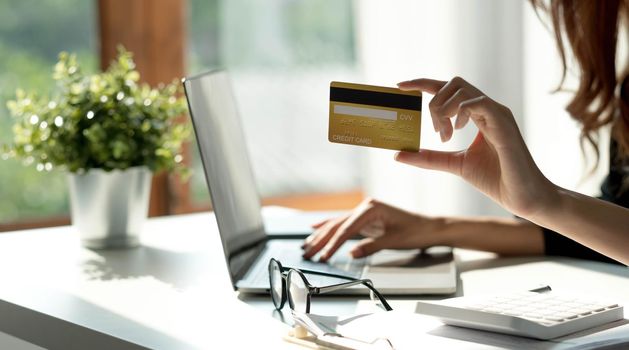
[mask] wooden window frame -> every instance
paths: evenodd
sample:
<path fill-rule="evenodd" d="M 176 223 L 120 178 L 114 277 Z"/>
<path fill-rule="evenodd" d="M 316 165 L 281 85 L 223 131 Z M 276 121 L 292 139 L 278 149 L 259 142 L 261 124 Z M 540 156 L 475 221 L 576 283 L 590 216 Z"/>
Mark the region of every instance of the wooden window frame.
<path fill-rule="evenodd" d="M 163 83 L 168 83 L 185 75 L 185 53 L 186 0 L 98 0 L 101 69 L 106 69 L 117 53 L 117 48 L 120 44 L 133 53 L 135 62 L 142 80 L 153 86 Z M 181 204 L 182 208 L 176 208 L 177 203 L 190 203 L 189 185 L 171 177 L 164 173 L 154 175 L 152 184 L 149 209 L 149 216 L 167 215 L 172 213 L 185 211 L 185 205 Z"/>
<path fill-rule="evenodd" d="M 100 67 L 105 70 L 117 54 L 117 45 L 122 45 L 132 53 L 142 80 L 153 86 L 179 79 L 185 75 L 186 24 L 187 0 L 98 0 L 97 11 L 100 41 Z M 189 183 L 181 181 L 177 176 L 162 173 L 154 175 L 152 184 L 149 211 L 149 216 L 155 216 L 205 211 L 210 210 L 209 204 L 192 203 Z M 329 210 L 354 208 L 363 198 L 363 193 L 358 190 L 338 193 L 324 193 L 293 195 L 263 198 L 262 205 L 277 205 L 306 210 Z M 68 215 L 62 216 L 7 223 L 0 223 L 0 232 L 34 228 L 67 225 L 71 223 Z M 190 166 L 191 146 L 188 142 L 184 147 L 185 162 Z"/>

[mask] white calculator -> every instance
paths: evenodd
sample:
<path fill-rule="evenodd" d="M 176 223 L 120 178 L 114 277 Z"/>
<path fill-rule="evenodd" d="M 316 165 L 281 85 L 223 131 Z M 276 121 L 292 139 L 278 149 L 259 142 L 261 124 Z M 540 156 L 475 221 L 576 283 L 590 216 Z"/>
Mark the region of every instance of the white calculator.
<path fill-rule="evenodd" d="M 549 292 L 542 293 L 531 291 L 524 292 L 474 297 L 460 297 L 437 301 L 421 301 L 417 303 L 416 313 L 437 317 L 445 324 L 547 340 L 622 319 L 624 315 L 622 306 L 617 303 L 592 300 Z"/>

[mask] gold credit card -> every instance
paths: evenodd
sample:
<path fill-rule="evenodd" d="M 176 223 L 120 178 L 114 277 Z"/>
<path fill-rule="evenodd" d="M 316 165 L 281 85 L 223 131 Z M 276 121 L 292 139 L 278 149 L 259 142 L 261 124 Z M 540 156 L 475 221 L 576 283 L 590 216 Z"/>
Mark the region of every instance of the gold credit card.
<path fill-rule="evenodd" d="M 421 116 L 421 100 L 422 96 L 420 91 L 405 91 L 395 88 L 340 82 L 330 82 L 329 131 L 328 138 L 330 142 L 380 148 L 415 152 L 419 150 Z"/>

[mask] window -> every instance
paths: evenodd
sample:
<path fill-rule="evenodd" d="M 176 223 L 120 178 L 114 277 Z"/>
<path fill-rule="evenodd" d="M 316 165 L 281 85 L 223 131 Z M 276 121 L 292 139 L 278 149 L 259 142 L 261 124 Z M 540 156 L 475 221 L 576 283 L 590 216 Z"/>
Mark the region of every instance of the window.
<path fill-rule="evenodd" d="M 95 21 L 95 2 L 80 0 L 39 1 L 35 0 L 5 0 L 0 3 L 0 144 L 8 142 L 12 139 L 11 126 L 13 122 L 5 106 L 8 99 L 14 98 L 16 88 L 22 88 L 28 90 L 36 89 L 44 94 L 52 89 L 52 68 L 59 52 L 65 50 L 77 53 L 85 70 L 93 70 L 97 67 Z M 25 167 L 18 160 L 1 160 L 0 165 L 0 224 L 10 222 L 30 220 L 38 218 L 66 215 L 69 209 L 65 174 L 58 172 L 39 172 L 33 166 Z"/>
<path fill-rule="evenodd" d="M 287 206 L 286 198 L 297 195 L 300 203 L 316 202 L 322 208 L 340 203 L 341 207 L 352 207 L 360 197 L 360 152 L 349 146 L 330 145 L 327 141 L 327 98 L 329 82 L 333 80 L 360 81 L 357 66 L 353 0 L 285 0 L 252 3 L 242 0 L 193 0 L 174 2 L 136 2 L 65 0 L 41 3 L 35 0 L 9 0 L 0 3 L 0 143 L 10 142 L 12 120 L 5 106 L 17 88 L 47 93 L 52 90 L 52 68 L 60 51 L 76 52 L 86 72 L 98 69 L 100 58 L 107 58 L 106 49 L 121 43 L 136 54 L 137 66 L 146 66 L 158 45 L 156 38 L 150 49 L 145 47 L 146 40 L 157 37 L 172 43 L 170 50 L 178 52 L 182 39 L 178 30 L 182 19 L 167 21 L 161 16 L 168 11 L 188 7 L 187 27 L 188 45 L 186 52 L 188 72 L 193 73 L 217 67 L 227 68 L 231 74 L 244 123 L 254 169 L 262 197 L 283 197 L 276 202 Z M 0 230 L 67 223 L 69 206 L 65 173 L 56 171 L 48 172 L 25 166 L 16 160 L 5 160 L 0 163 Z M 153 194 L 158 208 L 154 214 L 159 215 L 206 208 L 210 202 L 196 146 L 191 144 L 194 173 L 189 197 L 186 185 L 163 177 L 154 182 Z M 149 76 L 149 82 L 168 81 L 182 72 L 172 68 L 162 76 Z M 139 31 L 115 30 L 117 21 L 135 20 Z M 161 62 L 151 72 L 163 72 L 167 61 L 156 59 Z M 330 193 L 349 193 L 341 198 L 325 196 Z M 156 28 L 171 26 L 169 31 L 156 34 Z M 149 4 L 161 11 L 144 11 Z M 98 35 L 98 19 L 105 24 Z M 121 14 L 121 6 L 130 10 Z M 101 54 L 96 50 L 101 40 Z"/>
<path fill-rule="evenodd" d="M 227 68 L 230 73 L 244 126 L 254 170 L 262 197 L 335 192 L 341 192 L 360 188 L 359 153 L 354 148 L 328 144 L 327 140 L 328 110 L 327 98 L 330 80 L 357 81 L 359 73 L 356 63 L 356 49 L 353 12 L 353 2 L 349 0 L 286 0 L 267 2 L 253 2 L 241 0 L 189 0 L 188 73 L 195 73 L 217 67 Z M 201 203 L 209 201 L 201 163 L 196 154 L 193 162 L 192 199 Z M 194 144 L 192 150 L 196 153 L 198 148 Z"/>

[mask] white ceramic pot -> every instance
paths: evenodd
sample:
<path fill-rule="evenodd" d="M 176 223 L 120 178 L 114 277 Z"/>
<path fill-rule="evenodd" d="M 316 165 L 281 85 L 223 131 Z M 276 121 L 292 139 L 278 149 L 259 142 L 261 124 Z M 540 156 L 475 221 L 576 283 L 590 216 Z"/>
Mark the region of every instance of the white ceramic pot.
<path fill-rule="evenodd" d="M 70 174 L 69 178 L 72 222 L 79 232 L 82 244 L 86 247 L 94 249 L 121 248 L 127 248 L 139 246 L 139 237 L 143 224 L 147 218 L 152 174 L 147 167 L 142 166 L 107 172 L 100 169 L 92 169 L 84 174 Z"/>

